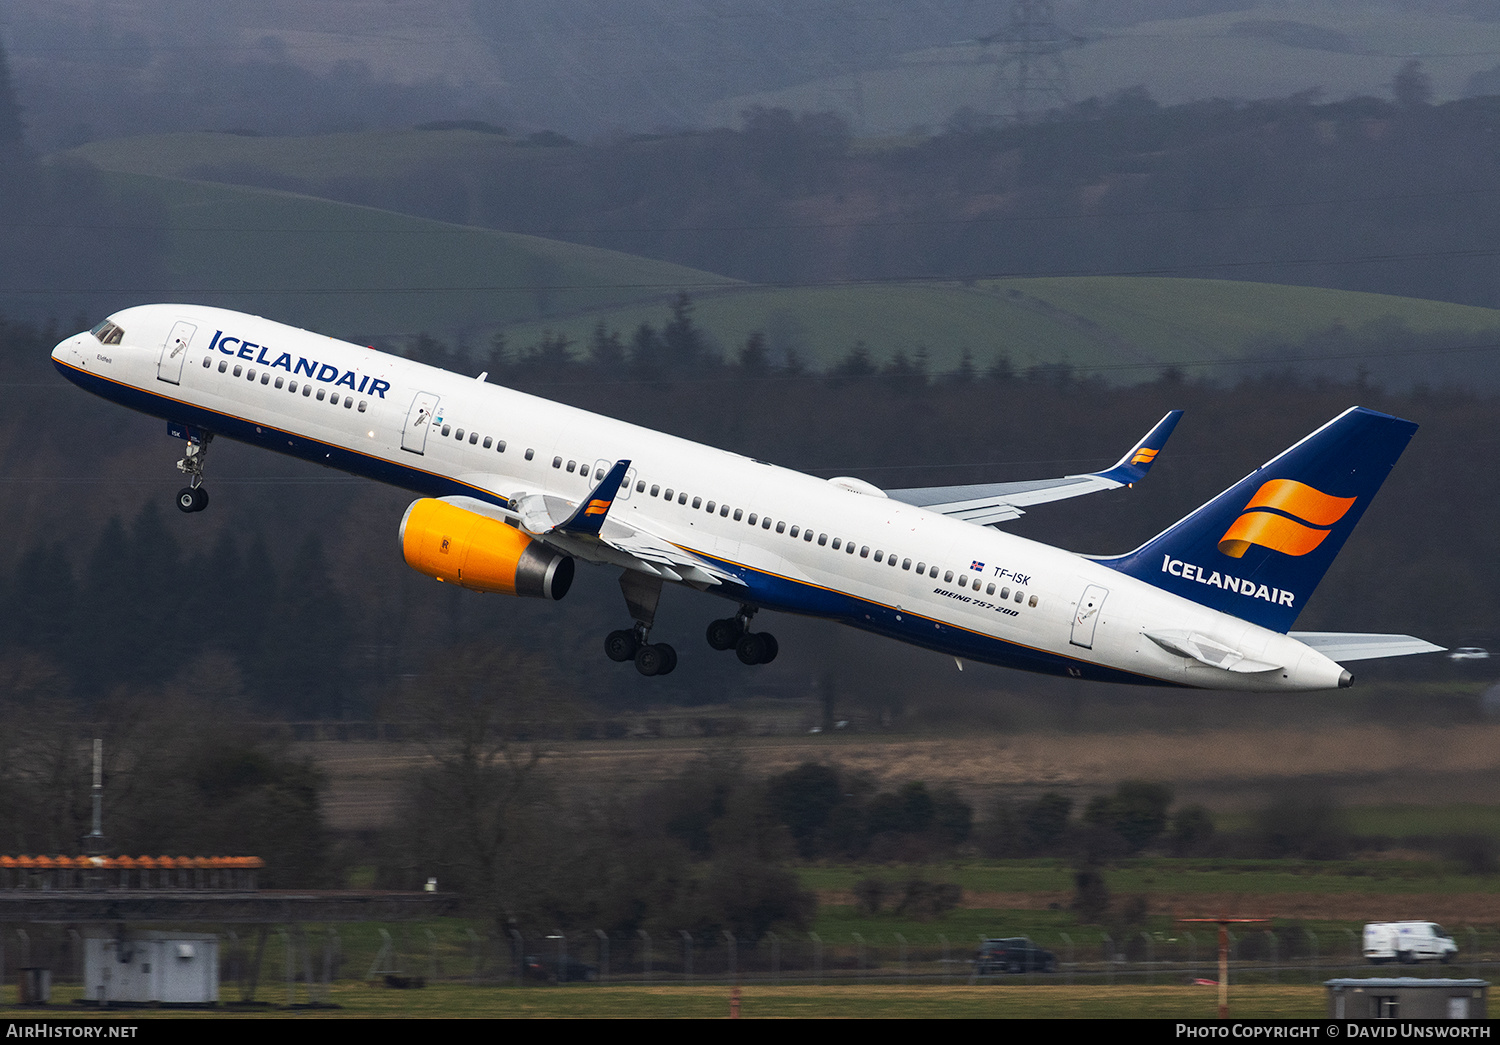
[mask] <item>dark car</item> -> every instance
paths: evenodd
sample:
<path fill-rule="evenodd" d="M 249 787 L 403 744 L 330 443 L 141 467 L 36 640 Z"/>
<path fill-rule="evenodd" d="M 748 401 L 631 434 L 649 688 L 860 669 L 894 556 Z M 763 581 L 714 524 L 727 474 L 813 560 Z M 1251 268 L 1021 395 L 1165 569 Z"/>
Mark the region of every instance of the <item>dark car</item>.
<path fill-rule="evenodd" d="M 1036 945 L 1027 937 L 989 939 L 982 942 L 973 960 L 976 973 L 980 975 L 997 972 L 1055 972 L 1057 967 L 1057 961 L 1054 953 Z"/>
<path fill-rule="evenodd" d="M 598 980 L 598 971 L 597 967 L 570 956 L 560 961 L 544 959 L 535 955 L 528 955 L 523 958 L 523 969 L 527 977 L 551 983 L 579 981 L 592 982 Z"/>

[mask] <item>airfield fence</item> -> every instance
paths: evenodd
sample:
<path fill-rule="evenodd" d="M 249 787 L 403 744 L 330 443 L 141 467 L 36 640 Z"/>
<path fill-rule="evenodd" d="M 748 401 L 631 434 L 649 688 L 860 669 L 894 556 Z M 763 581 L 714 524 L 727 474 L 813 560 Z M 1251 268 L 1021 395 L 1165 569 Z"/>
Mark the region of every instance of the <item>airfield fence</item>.
<path fill-rule="evenodd" d="M 1217 931 L 1120 934 L 1086 930 L 1033 937 L 1033 943 L 1055 953 L 1057 969 L 977 974 L 971 962 L 979 941 L 934 934 L 923 936 L 772 932 L 753 942 L 730 934 L 563 932 L 484 933 L 460 920 L 433 923 L 312 925 L 219 928 L 223 998 L 258 996 L 269 1001 L 316 1001 L 330 982 L 362 980 L 409 988 L 444 981 L 499 986 L 564 982 L 833 984 L 842 983 L 1180 984 L 1218 980 Z M 1500 928 L 1463 927 L 1454 933 L 1460 951 L 1451 964 L 1373 967 L 1361 957 L 1357 930 L 1285 926 L 1230 934 L 1231 983 L 1317 984 L 1331 977 L 1379 975 L 1460 976 L 1492 980 L 1500 971 Z M 48 967 L 56 984 L 82 982 L 82 937 L 77 928 L 51 925 L 10 926 L 0 933 L 0 970 L 6 983 L 16 983 L 20 968 Z M 215 931 L 213 926 L 196 925 L 194 931 Z"/>

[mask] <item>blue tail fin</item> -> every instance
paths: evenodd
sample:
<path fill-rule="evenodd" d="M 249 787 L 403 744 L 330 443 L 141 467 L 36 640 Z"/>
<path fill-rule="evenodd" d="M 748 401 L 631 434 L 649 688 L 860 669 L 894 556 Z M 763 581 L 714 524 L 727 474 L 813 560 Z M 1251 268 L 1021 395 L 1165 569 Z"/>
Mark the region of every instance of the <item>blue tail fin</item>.
<path fill-rule="evenodd" d="M 1289 629 L 1418 427 L 1412 422 L 1354 406 L 1131 553 L 1098 561 L 1119 571 L 1209 607 L 1284 633 Z"/>

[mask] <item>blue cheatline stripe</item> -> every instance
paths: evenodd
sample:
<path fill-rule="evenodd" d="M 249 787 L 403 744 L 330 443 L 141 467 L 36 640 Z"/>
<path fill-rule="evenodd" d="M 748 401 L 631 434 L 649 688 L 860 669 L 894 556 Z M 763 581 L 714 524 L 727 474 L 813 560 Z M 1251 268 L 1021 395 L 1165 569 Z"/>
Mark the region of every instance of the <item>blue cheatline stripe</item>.
<path fill-rule="evenodd" d="M 1128 684 L 1177 687 L 1181 684 L 1142 676 L 1007 641 L 831 589 L 752 568 L 685 548 L 740 578 L 740 583 L 709 590 L 715 595 L 781 612 L 832 620 L 879 635 L 966 660 L 1038 673 Z M 442 475 L 223 413 L 97 375 L 54 359 L 63 376 L 89 392 L 132 409 L 239 441 L 432 497 L 464 494 L 497 504 L 509 504 L 498 494 Z"/>

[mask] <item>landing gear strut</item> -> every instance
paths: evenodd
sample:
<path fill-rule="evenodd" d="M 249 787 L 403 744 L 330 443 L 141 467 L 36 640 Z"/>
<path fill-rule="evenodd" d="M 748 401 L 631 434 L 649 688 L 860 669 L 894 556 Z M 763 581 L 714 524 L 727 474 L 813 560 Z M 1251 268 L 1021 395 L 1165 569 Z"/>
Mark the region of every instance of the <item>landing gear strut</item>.
<path fill-rule="evenodd" d="M 632 570 L 625 570 L 620 579 L 620 585 L 630 613 L 635 622 L 633 628 L 614 631 L 607 635 L 604 644 L 606 655 L 612 660 L 618 662 L 634 660 L 638 671 L 644 676 L 668 675 L 677 665 L 677 656 L 673 647 L 664 643 L 651 644 L 648 640 L 660 595 L 662 583 L 660 577 L 646 577 Z"/>
<path fill-rule="evenodd" d="M 177 493 L 177 506 L 183 513 L 192 513 L 204 510 L 208 504 L 208 492 L 203 486 L 205 461 L 213 434 L 192 432 L 187 436 L 187 445 L 184 458 L 177 462 L 177 468 L 189 477 L 189 484 Z"/>
<path fill-rule="evenodd" d="M 776 638 L 769 633 L 753 633 L 749 631 L 749 622 L 756 612 L 758 607 L 747 604 L 741 606 L 737 616 L 711 621 L 707 628 L 706 637 L 709 645 L 716 650 L 734 649 L 741 662 L 747 665 L 770 663 L 777 655 L 779 648 Z"/>

